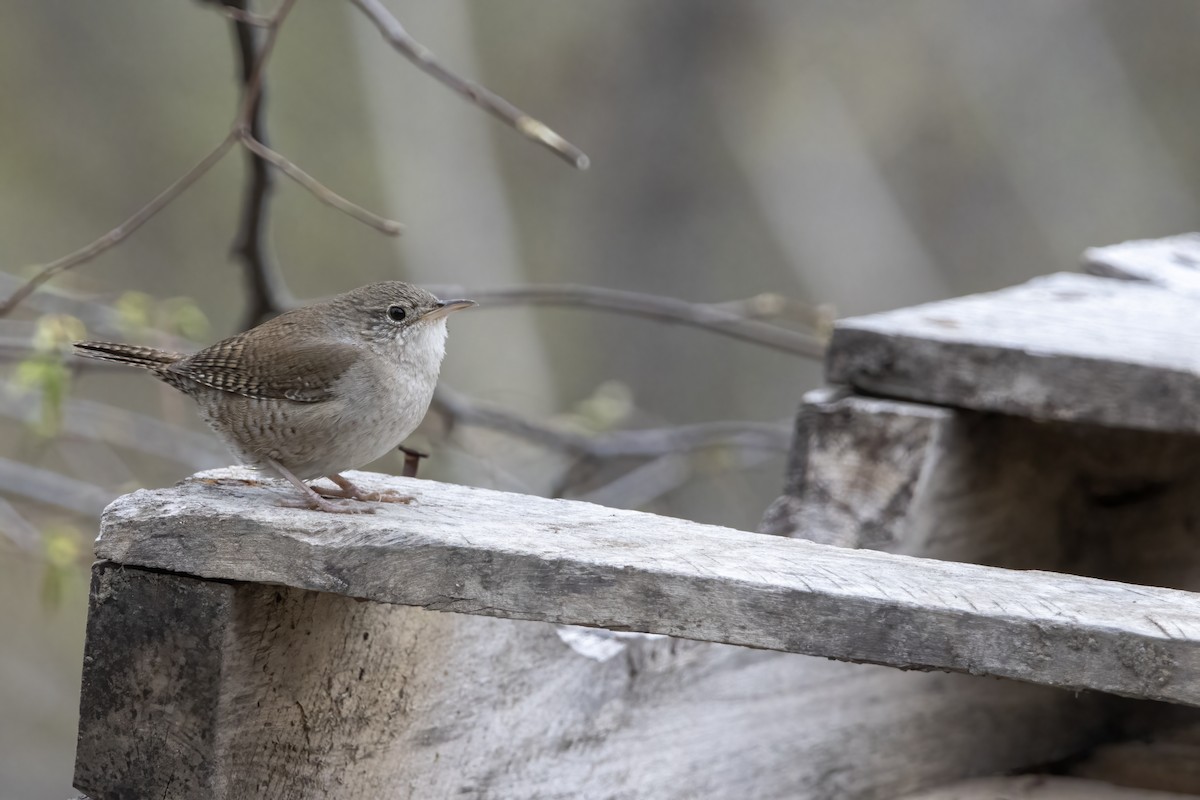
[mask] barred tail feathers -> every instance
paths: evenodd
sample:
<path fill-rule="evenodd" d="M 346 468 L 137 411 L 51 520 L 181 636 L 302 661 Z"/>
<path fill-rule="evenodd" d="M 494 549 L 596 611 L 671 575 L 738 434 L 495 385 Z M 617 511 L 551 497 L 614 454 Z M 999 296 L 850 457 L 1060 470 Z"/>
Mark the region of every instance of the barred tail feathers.
<path fill-rule="evenodd" d="M 75 353 L 80 356 L 117 362 L 132 366 L 155 370 L 165 367 L 183 358 L 185 356 L 148 347 L 116 343 L 87 341 L 74 343 Z"/>

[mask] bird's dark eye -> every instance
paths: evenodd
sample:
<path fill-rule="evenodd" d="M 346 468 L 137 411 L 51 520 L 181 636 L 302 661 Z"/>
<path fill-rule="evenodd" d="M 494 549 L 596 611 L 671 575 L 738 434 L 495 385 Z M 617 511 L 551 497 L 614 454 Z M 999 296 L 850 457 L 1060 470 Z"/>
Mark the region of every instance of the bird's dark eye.
<path fill-rule="evenodd" d="M 397 305 L 390 305 L 387 310 L 387 316 L 394 322 L 402 322 L 406 317 L 406 310 L 403 306 Z"/>

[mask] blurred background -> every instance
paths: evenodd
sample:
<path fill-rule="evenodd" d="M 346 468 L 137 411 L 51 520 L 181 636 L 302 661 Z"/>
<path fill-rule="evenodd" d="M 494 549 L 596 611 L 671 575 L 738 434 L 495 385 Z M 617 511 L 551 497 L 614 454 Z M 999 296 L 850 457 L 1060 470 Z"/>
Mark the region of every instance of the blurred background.
<path fill-rule="evenodd" d="M 408 227 L 404 237 L 387 239 L 280 179 L 271 225 L 273 248 L 290 293 L 303 301 L 384 279 L 479 288 L 536 283 L 578 283 L 709 303 L 758 297 L 775 324 L 820 335 L 831 315 L 857 314 L 1010 285 L 1042 273 L 1072 268 L 1084 247 L 1195 229 L 1200 181 L 1200 7 L 1188 0 L 1141 3 L 1083 0 L 845 2 L 609 0 L 602 4 L 545 0 L 386 2 L 411 33 L 457 72 L 480 81 L 556 129 L 590 154 L 592 169 L 579 173 L 412 68 L 349 3 L 300 1 L 284 27 L 266 78 L 271 144 L 335 191 Z M 63 357 L 63 343 L 84 336 L 195 348 L 237 331 L 247 315 L 244 275 L 229 255 L 240 211 L 244 156 L 237 151 L 124 243 L 49 284 L 0 323 L 0 800 L 69 797 L 90 551 L 101 507 L 119 493 L 174 483 L 194 471 L 231 461 L 182 397 L 139 372 L 79 366 Z M 504 489 L 579 497 L 752 530 L 781 486 L 791 417 L 803 392 L 821 384 L 818 362 L 701 330 L 577 308 L 537 309 L 517 306 L 455 316 L 443 381 L 468 400 L 573 435 L 728 420 L 754 422 L 754 441 L 600 463 L 436 414 L 410 443 L 433 453 L 421 475 Z M 7 6 L 0 41 L 0 298 L 45 263 L 82 246 L 128 217 L 212 148 L 227 132 L 238 98 L 229 21 L 196 2 L 48 0 Z M 373 467 L 399 473 L 399 456 Z"/>

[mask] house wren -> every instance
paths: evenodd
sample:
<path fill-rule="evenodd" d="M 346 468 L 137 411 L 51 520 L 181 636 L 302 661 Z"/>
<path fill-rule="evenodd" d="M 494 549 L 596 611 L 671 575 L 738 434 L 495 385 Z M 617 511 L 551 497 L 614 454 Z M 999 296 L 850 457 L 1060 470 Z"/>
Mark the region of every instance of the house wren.
<path fill-rule="evenodd" d="M 429 408 L 445 350 L 447 314 L 477 305 L 469 300 L 440 301 L 425 289 L 394 281 L 372 284 L 287 313 L 189 356 L 151 348 L 104 342 L 75 343 L 77 354 L 148 369 L 157 377 L 194 399 L 208 424 L 245 465 L 279 475 L 294 484 L 304 495 L 303 502 L 283 504 L 339 513 L 371 512 L 369 507 L 333 504 L 326 497 L 371 500 L 390 499 L 365 493 L 338 473 L 367 464 L 392 450 L 416 428 Z M 339 489 L 313 488 L 304 482 L 324 476 L 333 481 Z"/>

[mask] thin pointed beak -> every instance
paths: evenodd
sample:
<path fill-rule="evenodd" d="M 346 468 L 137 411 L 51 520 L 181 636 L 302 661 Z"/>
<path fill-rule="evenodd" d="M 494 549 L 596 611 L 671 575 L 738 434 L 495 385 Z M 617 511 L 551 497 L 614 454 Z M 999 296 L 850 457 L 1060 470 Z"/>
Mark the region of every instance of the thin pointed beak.
<path fill-rule="evenodd" d="M 470 308 L 478 305 L 475 301 L 463 299 L 442 301 L 430 311 L 423 315 L 423 319 L 430 320 L 437 319 L 448 315 L 453 312 Z"/>

